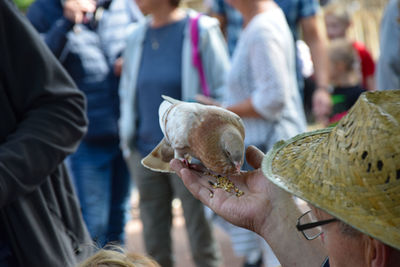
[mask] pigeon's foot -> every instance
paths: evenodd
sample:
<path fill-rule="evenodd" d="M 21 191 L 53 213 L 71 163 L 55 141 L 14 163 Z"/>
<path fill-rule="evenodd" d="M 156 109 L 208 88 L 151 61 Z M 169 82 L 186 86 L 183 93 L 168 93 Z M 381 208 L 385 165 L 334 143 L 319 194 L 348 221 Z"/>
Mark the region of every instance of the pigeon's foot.
<path fill-rule="evenodd" d="M 190 162 L 185 158 L 184 158 L 180 160 L 183 162 L 181 163 L 186 164 L 184 165 L 188 168 L 190 168 Z"/>

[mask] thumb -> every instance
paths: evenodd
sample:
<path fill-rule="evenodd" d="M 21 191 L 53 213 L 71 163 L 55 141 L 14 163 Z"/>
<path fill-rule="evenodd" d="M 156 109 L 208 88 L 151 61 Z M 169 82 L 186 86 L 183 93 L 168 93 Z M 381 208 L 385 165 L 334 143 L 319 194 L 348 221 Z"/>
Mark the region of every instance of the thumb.
<path fill-rule="evenodd" d="M 261 164 L 264 157 L 264 153 L 260 150 L 254 146 L 253 147 L 252 145 L 248 147 L 246 151 L 246 159 L 249 164 L 254 168 L 257 169 L 261 167 Z"/>

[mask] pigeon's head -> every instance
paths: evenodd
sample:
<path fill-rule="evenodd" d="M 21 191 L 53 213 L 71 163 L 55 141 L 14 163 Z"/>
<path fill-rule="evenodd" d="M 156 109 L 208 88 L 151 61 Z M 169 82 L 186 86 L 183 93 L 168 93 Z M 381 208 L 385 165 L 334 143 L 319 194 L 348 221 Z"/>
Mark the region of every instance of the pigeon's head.
<path fill-rule="evenodd" d="M 244 160 L 244 143 L 243 138 L 239 131 L 235 128 L 231 128 L 231 129 L 224 131 L 222 135 L 221 136 L 221 143 L 222 149 L 226 156 L 228 160 L 228 161 L 236 171 L 237 172 L 239 172 Z"/>

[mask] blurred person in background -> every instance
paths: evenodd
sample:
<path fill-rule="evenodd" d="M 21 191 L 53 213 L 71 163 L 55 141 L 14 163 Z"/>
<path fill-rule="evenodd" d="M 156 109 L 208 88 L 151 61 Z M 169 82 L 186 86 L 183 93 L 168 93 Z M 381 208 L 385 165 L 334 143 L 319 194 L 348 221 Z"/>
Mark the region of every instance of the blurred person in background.
<path fill-rule="evenodd" d="M 221 105 L 241 117 L 245 126 L 245 147 L 254 144 L 263 151 L 268 151 L 277 140 L 289 138 L 306 130 L 306 124 L 301 99 L 297 85 L 294 40 L 282 11 L 277 4 L 269 0 L 232 0 L 228 2 L 242 14 L 244 26 L 233 55 L 231 68 L 227 77 L 226 89 L 223 102 L 219 103 L 199 95 L 198 100 L 206 104 Z M 249 252 L 245 253 L 246 259 L 245 266 L 260 266 L 261 262 L 254 261 L 252 254 L 258 248 L 258 257 L 261 257 L 261 252 L 258 237 L 253 234 L 253 242 L 248 241 Z M 235 240 L 236 232 L 245 230 L 232 228 L 231 234 L 233 246 L 238 245 L 237 250 L 246 244 Z M 278 264 L 274 255 L 271 252 L 270 264 Z M 243 167 L 244 171 L 252 169 L 246 162 Z"/>
<path fill-rule="evenodd" d="M 326 27 L 327 35 L 330 41 L 340 38 L 347 38 L 346 34 L 348 30 L 351 25 L 351 17 L 350 13 L 346 7 L 344 3 L 333 3 L 328 5 L 324 9 L 324 19 Z M 371 54 L 365 46 L 364 44 L 358 41 L 351 41 L 352 44 L 360 59 L 361 66 L 362 82 L 363 88 L 369 91 L 375 90 L 375 64 Z"/>
<path fill-rule="evenodd" d="M 380 32 L 380 55 L 378 60 L 377 73 L 377 90 L 383 90 L 400 89 L 400 18 L 400 0 L 389 0 L 384 12 L 381 23 Z"/>
<path fill-rule="evenodd" d="M 224 34 L 227 41 L 230 56 L 232 56 L 241 31 L 242 30 L 243 20 L 241 15 L 239 11 L 238 11 L 227 2 L 229 1 L 221 0 L 211 0 L 211 5 L 209 11 L 210 15 L 217 18 L 220 22 L 220 26 Z"/>
<path fill-rule="evenodd" d="M 302 99 L 312 103 L 312 112 L 315 118 L 319 122 L 326 122 L 331 111 L 331 101 L 329 87 L 328 59 L 326 55 L 326 45 L 325 38 L 318 26 L 318 21 L 317 17 L 319 8 L 318 0 L 276 0 L 275 2 L 280 6 L 284 13 L 295 41 L 300 38 L 299 29 L 303 35 L 301 37 L 309 47 L 314 67 L 313 81 L 310 87 L 304 88 L 304 78 L 302 74 L 301 60 L 299 55 L 299 51 L 295 48 L 297 78 L 298 86 Z M 210 13 L 219 19 L 222 27 L 226 32 L 230 53 L 232 54 L 241 31 L 243 19 L 241 21 L 238 11 L 232 5 L 234 4 L 229 0 L 213 0 L 213 4 Z M 306 92 L 303 91 L 309 88 Z"/>
<path fill-rule="evenodd" d="M 352 107 L 359 97 L 366 89 L 361 84 L 361 79 L 360 60 L 355 50 L 354 50 L 352 42 L 344 38 L 332 40 L 328 48 L 330 63 L 330 82 L 333 88 L 332 97 L 333 106 L 329 121 L 329 125 L 336 124 L 348 111 Z"/>
<path fill-rule="evenodd" d="M 328 59 L 326 51 L 326 39 L 318 25 L 318 18 L 319 4 L 317 0 L 274 0 L 280 6 L 284 13 L 292 33 L 295 41 L 301 38 L 307 45 L 309 47 L 314 67 L 314 73 L 313 77 L 315 82 L 315 88 L 308 96 L 304 89 L 304 78 L 301 71 L 302 68 L 298 50 L 296 48 L 296 61 L 297 79 L 302 99 L 309 97 L 312 103 L 312 111 L 314 115 L 314 119 L 318 122 L 323 122 L 327 120 L 330 113 L 332 105 L 329 90 L 329 80 Z"/>
<path fill-rule="evenodd" d="M 198 51 L 202 62 L 204 77 L 211 95 L 217 98 L 221 96 L 229 63 L 227 48 L 217 20 L 190 10 L 179 8 L 180 0 L 135 0 L 143 13 L 149 15 L 130 35 L 124 57 L 124 65 L 120 87 L 121 110 L 120 129 L 121 139 L 127 161 L 139 193 L 139 201 L 140 217 L 143 223 L 143 233 L 146 252 L 164 267 L 174 266 L 171 237 L 172 219 L 172 200 L 178 197 L 181 201 L 193 259 L 196 266 L 219 266 L 219 255 L 210 223 L 205 216 L 203 204 L 194 198 L 175 174 L 154 172 L 142 166 L 141 159 L 146 156 L 156 147 L 163 137 L 159 124 L 158 110 L 162 100 L 161 94 L 186 101 L 194 100 L 196 95 L 206 91 L 202 86 L 200 73 L 193 64 L 193 51 L 195 47 L 192 42 L 195 36 L 194 29 L 198 32 Z"/>
<path fill-rule="evenodd" d="M 82 208 L 82 213 L 92 238 L 101 246 L 111 241 L 120 243 L 124 243 L 124 228 L 127 218 L 127 211 L 130 194 L 130 176 L 119 145 L 118 121 L 120 112 L 118 92 L 119 78 L 121 70 L 121 55 L 124 49 L 126 38 L 132 29 L 133 25 L 142 15 L 133 2 L 129 0 L 100 0 L 96 2 L 91 0 L 37 0 L 28 8 L 27 16 L 33 25 L 42 35 L 48 46 L 72 77 L 79 89 L 83 91 L 87 97 L 89 126 L 88 131 L 76 152 L 68 158 L 68 165 L 74 181 Z"/>
<path fill-rule="evenodd" d="M 161 267 L 158 263 L 151 258 L 143 254 L 135 253 L 126 251 L 121 247 L 114 245 L 108 245 L 102 249 L 100 249 L 94 254 L 83 261 L 76 267 Z"/>

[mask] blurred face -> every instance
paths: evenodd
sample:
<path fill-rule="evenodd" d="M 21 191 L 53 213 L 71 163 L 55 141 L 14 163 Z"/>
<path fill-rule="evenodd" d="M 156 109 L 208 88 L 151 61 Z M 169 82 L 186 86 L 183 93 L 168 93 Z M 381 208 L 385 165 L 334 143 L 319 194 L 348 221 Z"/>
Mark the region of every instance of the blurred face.
<path fill-rule="evenodd" d="M 346 71 L 345 70 L 345 66 L 343 62 L 339 62 L 333 61 L 331 60 L 329 63 L 329 75 L 330 81 L 332 84 L 333 85 L 337 85 L 337 83 L 343 76 Z"/>
<path fill-rule="evenodd" d="M 225 0 L 226 4 L 227 3 L 239 11 L 240 11 L 241 3 L 244 1 L 240 0 Z M 245 0 L 248 1 L 250 0 Z"/>
<path fill-rule="evenodd" d="M 352 236 L 348 234 L 343 233 L 340 227 L 340 222 L 334 222 L 322 226 L 323 232 L 321 239 L 324 246 L 328 254 L 331 267 L 363 267 L 368 265 L 365 262 L 365 258 L 362 239 L 362 235 L 356 236 Z M 317 220 L 326 220 L 334 217 L 326 213 L 319 209 L 312 207 L 312 212 L 314 216 Z"/>
<path fill-rule="evenodd" d="M 167 0 L 135 0 L 136 3 L 139 8 L 142 12 L 144 14 L 151 14 L 162 2 L 169 1 Z"/>
<path fill-rule="evenodd" d="M 346 31 L 348 27 L 348 25 L 347 25 L 335 17 L 335 16 L 328 14 L 326 15 L 325 16 L 325 22 L 327 34 L 329 39 L 331 40 L 345 37 Z"/>

